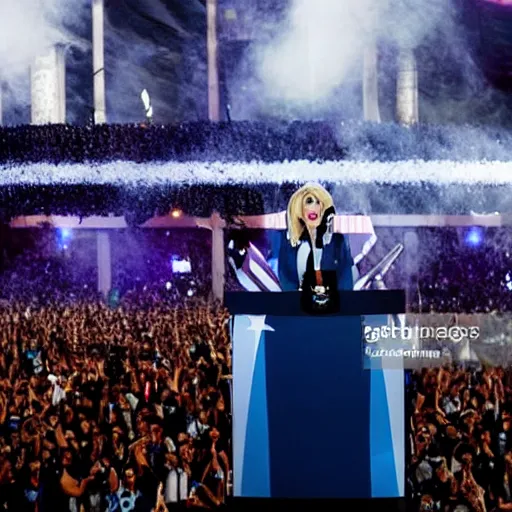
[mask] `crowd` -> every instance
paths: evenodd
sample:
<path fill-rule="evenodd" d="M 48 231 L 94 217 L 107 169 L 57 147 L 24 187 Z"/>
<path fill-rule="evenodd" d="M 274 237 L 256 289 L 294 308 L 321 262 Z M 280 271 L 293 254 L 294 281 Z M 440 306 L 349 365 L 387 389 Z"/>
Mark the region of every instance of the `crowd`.
<path fill-rule="evenodd" d="M 52 244 L 56 234 L 48 231 L 48 250 L 23 242 L 3 256 L 0 277 L 0 510 L 30 510 L 34 512 L 121 512 L 221 506 L 231 489 L 231 350 L 225 309 L 199 299 L 208 295 L 211 277 L 209 256 L 201 258 L 201 241 L 191 234 L 185 245 L 195 248 L 189 253 L 176 242 L 171 250 L 160 242 L 113 234 L 113 282 L 120 292 L 116 300 L 106 302 L 96 293 L 97 275 L 85 264 L 96 257 L 94 249 L 76 246 L 78 238 L 66 250 L 56 251 Z M 501 370 L 474 371 L 458 367 L 409 374 L 410 436 L 409 493 L 417 510 L 470 511 L 512 510 L 512 490 L 507 481 L 512 475 L 512 372 Z M 489 231 L 480 246 L 465 244 L 463 233 L 447 230 L 418 230 L 420 251 L 414 276 L 404 254 L 385 277 L 389 288 L 403 288 L 411 277 L 416 280 L 417 293 L 412 295 L 412 310 L 484 312 L 512 307 L 512 295 L 506 276 L 512 245 L 505 230 Z M 362 273 L 404 237 L 402 232 L 379 232 L 379 242 L 362 263 Z M 171 253 L 181 260 L 192 259 L 191 272 L 172 273 Z M 83 253 L 80 265 L 71 253 L 72 249 Z M 228 286 L 239 286 L 228 274 Z"/>
<path fill-rule="evenodd" d="M 406 247 L 403 253 L 386 274 L 384 281 L 389 289 L 409 289 L 408 299 L 410 312 L 435 313 L 459 312 L 464 313 L 489 313 L 497 311 L 512 311 L 512 234 L 509 228 L 484 229 L 452 228 L 418 228 L 414 231 L 418 238 L 418 247 L 411 251 Z M 378 241 L 374 247 L 360 264 L 361 274 L 365 273 L 391 250 L 398 242 L 403 244 L 408 228 L 377 228 Z"/>
<path fill-rule="evenodd" d="M 316 122 L 293 122 L 289 123 L 275 122 L 267 123 L 240 121 L 228 125 L 204 122 L 181 123 L 174 125 L 146 125 L 112 124 L 85 126 L 60 125 L 0 127 L 0 163 L 49 162 L 72 162 L 93 161 L 110 162 L 118 160 L 129 161 L 228 161 L 279 161 L 309 159 L 335 160 L 343 157 L 344 151 L 336 138 L 334 130 L 328 123 Z"/>
<path fill-rule="evenodd" d="M 154 233 L 136 232 L 111 232 L 112 288 L 117 296 L 123 296 L 125 302 L 146 306 L 157 304 L 178 304 L 200 297 L 208 297 L 211 289 L 211 263 L 208 257 L 204 258 L 202 254 L 210 254 L 208 231 L 179 229 Z M 82 236 L 78 233 L 68 234 L 69 239 L 63 240 L 57 229 L 10 231 L 6 235 L 10 246 L 0 254 L 0 300 L 21 302 L 35 306 L 51 302 L 72 304 L 77 300 L 101 300 L 96 290 L 98 285 L 96 242 L 94 233 L 86 233 Z M 189 263 L 187 272 L 174 272 L 173 267 L 173 258 Z"/>
<path fill-rule="evenodd" d="M 209 295 L 211 287 L 211 233 L 205 230 L 195 229 L 179 229 L 153 232 L 149 230 L 132 234 L 120 233 L 111 234 L 112 253 L 113 285 L 123 296 L 135 296 L 137 301 L 154 297 L 161 301 L 179 303 L 192 297 L 205 297 Z M 176 263 L 188 263 L 188 270 L 179 272 L 172 266 Z"/>
<path fill-rule="evenodd" d="M 385 276 L 386 286 L 391 289 L 409 288 L 409 309 L 413 312 L 453 312 L 484 313 L 512 310 L 512 274 L 510 270 L 512 254 L 512 238 L 507 228 L 482 230 L 480 244 L 466 243 L 467 228 L 421 228 L 416 230 L 418 237 L 418 250 L 413 254 L 406 249 Z M 157 297 L 159 301 L 179 303 L 192 297 L 207 296 L 211 288 L 211 235 L 205 230 L 171 230 L 151 235 L 144 233 L 111 233 L 112 249 L 113 287 L 122 295 Z M 95 267 L 96 255 L 93 241 L 71 240 L 67 250 L 49 250 L 47 255 L 41 256 L 41 243 L 34 243 L 34 247 L 24 247 L 5 261 L 0 276 L 0 299 L 22 299 L 26 302 L 40 296 L 47 300 L 50 289 L 59 301 L 84 297 L 96 299 L 97 275 Z M 377 228 L 378 242 L 359 265 L 361 275 L 367 272 L 398 243 L 403 243 L 406 230 L 402 228 Z M 177 273 L 172 271 L 171 255 L 191 263 L 191 272 Z M 227 265 L 226 284 L 228 290 L 242 290 L 235 276 L 231 274 Z M 265 254 L 269 248 L 260 232 L 254 234 L 254 242 Z M 55 232 L 50 231 L 45 235 L 55 238 Z"/>
<path fill-rule="evenodd" d="M 39 305 L 35 308 L 19 302 L 0 304 L 0 509 L 9 511 L 112 512 L 179 510 L 184 507 L 214 508 L 223 504 L 231 486 L 231 350 L 227 326 L 228 314 L 219 306 L 196 300 L 179 306 L 154 300 L 141 306 L 133 297 L 113 309 L 90 296 L 60 303 L 53 298 L 50 306 Z"/>
<path fill-rule="evenodd" d="M 467 368 L 453 366 L 435 369 L 426 369 L 408 374 L 407 398 L 409 430 L 407 477 L 407 492 L 411 505 L 410 510 L 421 511 L 464 512 L 488 512 L 502 510 L 512 510 L 512 370 L 499 368 Z"/>
<path fill-rule="evenodd" d="M 333 161 L 345 159 L 364 161 L 397 161 L 412 160 L 423 161 L 459 159 L 462 151 L 468 160 L 501 160 L 509 156 L 504 149 L 512 142 L 511 134 L 507 131 L 483 126 L 420 124 L 409 130 L 399 124 L 352 122 L 339 123 L 303 121 L 284 122 L 276 119 L 269 121 L 234 121 L 229 123 L 189 122 L 172 125 L 107 124 L 103 125 L 47 125 L 43 126 L 21 125 L 0 128 L 0 163 L 23 164 L 27 162 L 48 162 L 55 163 L 92 161 L 96 162 L 133 161 L 181 161 L 234 162 Z M 409 188 L 404 182 L 396 185 L 395 195 Z M 69 204 L 76 208 L 76 203 L 70 200 Z M 14 205 L 16 209 L 27 205 Z M 274 15 L 278 9 L 273 6 Z"/>
<path fill-rule="evenodd" d="M 455 311 L 477 313 L 488 313 L 494 311 L 512 311 L 512 292 L 510 286 L 510 275 L 512 248 L 512 239 L 510 230 L 506 228 L 470 231 L 462 229 L 424 230 L 422 243 L 424 260 L 420 262 L 418 283 L 419 289 L 414 306 L 419 310 L 426 311 L 446 312 Z"/>

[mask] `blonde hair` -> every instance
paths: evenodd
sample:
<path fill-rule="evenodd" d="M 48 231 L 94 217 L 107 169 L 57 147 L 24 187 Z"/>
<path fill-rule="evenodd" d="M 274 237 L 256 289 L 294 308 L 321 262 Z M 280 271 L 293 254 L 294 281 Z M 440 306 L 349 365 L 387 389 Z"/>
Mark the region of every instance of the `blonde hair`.
<path fill-rule="evenodd" d="M 322 218 L 326 209 L 334 206 L 332 197 L 327 190 L 320 185 L 315 183 L 311 183 L 305 185 L 296 191 L 292 196 L 288 204 L 287 215 L 287 221 L 288 237 L 290 242 L 293 247 L 297 246 L 305 228 L 305 222 L 303 218 L 303 212 L 304 200 L 309 194 L 317 199 L 321 204 L 321 209 L 320 218 Z"/>

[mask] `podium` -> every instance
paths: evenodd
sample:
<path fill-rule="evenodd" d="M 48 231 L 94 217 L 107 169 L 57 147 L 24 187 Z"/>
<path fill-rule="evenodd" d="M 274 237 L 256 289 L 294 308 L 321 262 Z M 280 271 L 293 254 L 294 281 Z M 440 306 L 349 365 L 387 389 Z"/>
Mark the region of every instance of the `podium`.
<path fill-rule="evenodd" d="M 404 385 L 403 370 L 364 369 L 363 336 L 363 320 L 387 322 L 388 316 L 405 312 L 405 297 L 403 291 L 340 291 L 340 313 L 322 316 L 311 316 L 300 309 L 300 292 L 280 293 L 227 293 L 224 301 L 231 315 L 231 332 L 233 344 L 233 425 L 234 497 L 289 498 L 343 498 L 402 497 L 404 485 Z"/>

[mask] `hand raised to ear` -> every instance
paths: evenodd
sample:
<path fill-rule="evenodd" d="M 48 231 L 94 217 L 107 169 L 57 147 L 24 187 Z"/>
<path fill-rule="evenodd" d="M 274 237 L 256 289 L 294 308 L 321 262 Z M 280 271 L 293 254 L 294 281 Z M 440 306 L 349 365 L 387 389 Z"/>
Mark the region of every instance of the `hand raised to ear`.
<path fill-rule="evenodd" d="M 322 220 L 317 230 L 316 245 L 317 248 L 323 248 L 323 239 L 324 235 L 328 232 L 332 232 L 334 219 L 335 215 L 335 210 L 333 205 L 325 210 L 323 215 Z"/>

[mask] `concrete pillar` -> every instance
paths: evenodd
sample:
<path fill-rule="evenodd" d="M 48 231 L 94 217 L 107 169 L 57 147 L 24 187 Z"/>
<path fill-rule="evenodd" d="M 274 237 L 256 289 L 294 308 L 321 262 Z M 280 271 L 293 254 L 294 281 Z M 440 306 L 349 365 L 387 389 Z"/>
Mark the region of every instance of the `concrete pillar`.
<path fill-rule="evenodd" d="M 60 45 L 55 45 L 43 51 L 40 55 L 36 57 L 31 68 L 31 123 L 35 125 L 52 124 L 66 123 L 66 96 L 65 83 L 66 79 L 65 60 L 65 48 Z"/>
<path fill-rule="evenodd" d="M 375 41 L 373 41 L 365 48 L 363 64 L 363 103 L 364 121 L 381 122 L 379 107 L 378 71 L 377 62 L 377 46 Z"/>
<path fill-rule="evenodd" d="M 106 113 L 105 79 L 104 48 L 104 0 L 93 0 L 92 7 L 92 14 L 93 34 L 92 38 L 93 44 L 93 91 L 94 97 L 94 120 L 95 124 L 102 124 L 107 122 Z"/>
<path fill-rule="evenodd" d="M 413 49 L 406 48 L 402 48 L 399 53 L 398 59 L 397 82 L 396 107 L 396 114 L 397 122 L 401 124 L 410 125 L 418 123 L 419 119 L 418 102 L 418 78 L 416 60 Z"/>
<path fill-rule="evenodd" d="M 111 249 L 110 238 L 109 232 L 104 230 L 99 230 L 96 232 L 97 246 L 97 263 L 98 285 L 98 291 L 106 298 L 112 287 Z"/>
<path fill-rule="evenodd" d="M 224 297 L 225 281 L 225 260 L 224 229 L 224 223 L 218 214 L 214 213 L 211 218 L 212 238 L 212 295 L 217 300 L 222 301 Z"/>
<path fill-rule="evenodd" d="M 220 93 L 219 80 L 218 57 L 217 19 L 217 0 L 207 0 L 206 6 L 207 8 L 207 51 L 208 73 L 208 106 L 209 120 L 216 122 L 220 120 Z"/>

